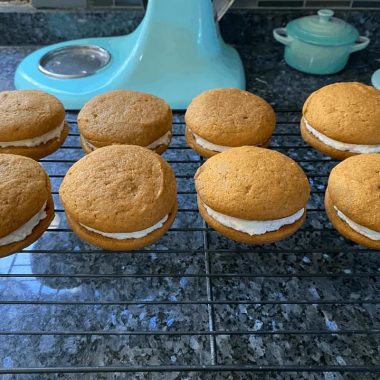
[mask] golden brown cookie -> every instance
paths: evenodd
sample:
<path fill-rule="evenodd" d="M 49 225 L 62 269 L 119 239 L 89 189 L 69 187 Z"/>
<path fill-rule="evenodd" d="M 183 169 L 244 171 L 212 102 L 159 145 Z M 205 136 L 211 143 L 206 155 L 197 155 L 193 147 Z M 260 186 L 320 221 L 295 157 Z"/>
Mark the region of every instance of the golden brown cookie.
<path fill-rule="evenodd" d="M 55 151 L 62 145 L 66 138 L 68 133 L 68 125 L 65 121 L 65 111 L 61 102 L 53 96 L 45 92 L 34 90 L 19 90 L 15 91 L 5 91 L 0 93 L 0 153 L 17 154 L 30 157 L 34 159 L 39 159 L 48 155 Z"/>
<path fill-rule="evenodd" d="M 309 96 L 303 107 L 303 116 L 301 122 L 301 132 L 305 141 L 318 150 L 336 159 L 342 160 L 348 157 L 359 154 L 380 152 L 380 91 L 371 86 L 355 82 L 344 82 L 328 85 L 316 91 Z"/>
<path fill-rule="evenodd" d="M 78 127 L 80 132 L 82 147 L 86 153 L 90 153 L 98 148 L 114 144 L 136 145 L 148 148 L 159 154 L 166 150 L 170 142 L 172 135 L 172 112 L 170 106 L 163 100 L 155 96 L 137 91 L 114 90 L 95 97 L 85 104 L 78 116 Z"/>
<path fill-rule="evenodd" d="M 54 217 L 54 206 L 51 194 L 51 190 L 49 177 L 38 163 L 31 159 L 26 157 L 10 154 L 0 154 L 0 176 L 1 180 L 0 189 L 0 257 L 5 256 L 18 251 L 31 244 L 38 239 L 49 226 Z"/>
<path fill-rule="evenodd" d="M 283 239 L 294 233 L 302 224 L 306 216 L 306 206 L 310 193 L 310 187 L 307 179 L 301 168 L 290 158 L 278 152 L 256 147 L 246 147 L 234 148 L 210 158 L 195 174 L 195 183 L 200 213 L 211 226 L 229 238 L 246 243 L 255 244 L 265 244 Z"/>
<path fill-rule="evenodd" d="M 357 243 L 373 249 L 380 249 L 380 154 L 363 154 L 349 158 L 336 166 L 332 171 L 329 178 L 325 198 L 325 205 L 327 214 L 334 227 L 345 237 Z"/>
<path fill-rule="evenodd" d="M 152 243 L 161 237 L 169 228 L 173 222 L 177 211 L 176 186 L 175 176 L 169 164 L 157 154 L 146 148 L 130 145 L 112 145 L 97 150 L 82 158 L 69 169 L 62 183 L 59 191 L 61 200 L 66 212 L 68 222 L 74 231 L 83 239 L 94 245 L 111 250 L 129 250 L 141 248 Z"/>
<path fill-rule="evenodd" d="M 269 142 L 275 127 L 276 119 L 275 114 L 271 106 L 263 99 L 251 93 L 233 88 L 228 89 L 219 89 L 207 91 L 198 96 L 192 101 L 187 110 L 185 116 L 186 128 L 185 137 L 189 146 L 203 156 L 209 157 L 233 147 L 246 146 L 266 146 Z"/>

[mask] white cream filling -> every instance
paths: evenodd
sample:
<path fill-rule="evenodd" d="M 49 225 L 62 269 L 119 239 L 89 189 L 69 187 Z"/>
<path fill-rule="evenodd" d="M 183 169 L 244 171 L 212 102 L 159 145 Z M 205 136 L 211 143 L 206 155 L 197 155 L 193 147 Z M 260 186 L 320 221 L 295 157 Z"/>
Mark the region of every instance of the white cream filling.
<path fill-rule="evenodd" d="M 92 232 L 108 238 L 119 240 L 134 239 L 136 239 L 141 238 L 146 236 L 152 232 L 162 227 L 168 219 L 169 215 L 164 216 L 159 222 L 152 226 L 146 229 L 134 232 L 122 233 L 113 233 L 103 232 L 92 228 L 80 223 L 82 227 Z"/>
<path fill-rule="evenodd" d="M 334 208 L 337 213 L 338 217 L 348 224 L 353 230 L 366 237 L 372 240 L 379 241 L 380 239 L 380 232 L 375 231 L 363 226 L 356 223 L 350 219 L 344 214 L 334 205 Z"/>
<path fill-rule="evenodd" d="M 166 133 L 158 139 L 156 140 L 152 143 L 145 147 L 148 149 L 154 149 L 162 145 L 169 145 L 170 141 L 171 141 L 172 133 L 173 132 L 169 131 Z M 90 143 L 87 139 L 82 136 L 82 139 L 85 144 L 92 150 L 96 150 L 98 148 L 97 147 Z"/>
<path fill-rule="evenodd" d="M 241 219 L 226 215 L 218 212 L 212 209 L 205 204 L 203 204 L 207 212 L 210 216 L 221 224 L 232 229 L 246 233 L 251 236 L 256 235 L 261 235 L 270 232 L 279 230 L 283 226 L 295 223 L 298 219 L 299 220 L 303 215 L 305 211 L 304 207 L 291 216 L 275 220 L 258 221 Z"/>
<path fill-rule="evenodd" d="M 64 128 L 64 120 L 59 126 L 52 130 L 40 136 L 33 138 L 22 140 L 13 141 L 5 142 L 0 142 L 0 147 L 4 148 L 7 147 L 34 147 L 43 144 L 47 143 L 49 141 L 59 137 L 61 134 Z"/>
<path fill-rule="evenodd" d="M 218 152 L 223 152 L 228 150 L 232 148 L 232 147 L 214 144 L 204 139 L 198 135 L 191 131 L 191 132 L 193 135 L 197 144 L 202 147 L 206 149 Z"/>
<path fill-rule="evenodd" d="M 323 143 L 335 149 L 342 151 L 348 151 L 354 153 L 380 153 L 380 145 L 363 145 L 344 143 L 330 138 L 316 130 L 311 126 L 305 118 L 303 118 L 307 130 Z"/>
<path fill-rule="evenodd" d="M 162 145 L 169 145 L 172 135 L 171 131 L 169 131 L 152 143 L 145 147 L 149 149 L 154 149 Z"/>
<path fill-rule="evenodd" d="M 16 230 L 8 235 L 4 237 L 0 238 L 0 246 L 2 246 L 21 241 L 27 237 L 32 234 L 33 229 L 39 224 L 41 220 L 45 219 L 47 215 L 46 211 L 46 207 L 47 203 L 45 202 L 43 206 L 39 212 L 35 215 L 26 223 Z"/>
<path fill-rule="evenodd" d="M 81 137 L 82 141 L 84 144 L 85 145 L 93 151 L 97 149 L 97 147 L 90 143 L 87 139 L 82 136 Z"/>
<path fill-rule="evenodd" d="M 232 146 L 228 146 L 218 145 L 210 142 L 201 137 L 195 133 L 191 131 L 191 132 L 193 135 L 196 143 L 200 146 L 206 149 L 211 150 L 217 152 L 223 152 L 233 148 Z M 260 146 L 262 145 L 258 145 L 256 146 Z"/>

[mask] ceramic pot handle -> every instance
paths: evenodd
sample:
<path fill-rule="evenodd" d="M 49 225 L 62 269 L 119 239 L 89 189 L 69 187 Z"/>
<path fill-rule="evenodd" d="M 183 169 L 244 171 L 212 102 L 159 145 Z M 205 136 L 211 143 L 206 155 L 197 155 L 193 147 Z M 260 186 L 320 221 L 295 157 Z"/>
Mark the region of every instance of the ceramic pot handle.
<path fill-rule="evenodd" d="M 292 41 L 292 39 L 290 36 L 289 37 L 285 28 L 277 28 L 273 30 L 273 35 L 276 40 L 281 43 L 285 45 L 289 45 Z"/>
<path fill-rule="evenodd" d="M 357 41 L 356 41 L 354 45 L 351 46 L 351 52 L 354 52 L 359 51 L 367 47 L 370 41 L 370 39 L 369 38 L 364 36 L 360 36 Z"/>

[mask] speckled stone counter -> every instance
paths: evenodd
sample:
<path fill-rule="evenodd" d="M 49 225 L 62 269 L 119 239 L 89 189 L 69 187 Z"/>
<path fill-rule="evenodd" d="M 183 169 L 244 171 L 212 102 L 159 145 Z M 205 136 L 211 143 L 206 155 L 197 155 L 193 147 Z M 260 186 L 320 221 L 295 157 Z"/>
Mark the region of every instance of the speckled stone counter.
<path fill-rule="evenodd" d="M 75 160 L 84 155 L 80 148 L 75 113 L 69 112 L 70 134 L 63 148 L 40 162 L 51 175 L 57 218 L 40 240 L 22 252 L 0 261 L 0 370 L 13 372 L 20 368 L 55 368 L 51 374 L 4 375 L 5 379 L 76 379 L 80 377 L 87 379 L 225 379 L 378 379 L 380 374 L 368 372 L 380 367 L 380 255 L 346 240 L 333 230 L 324 212 L 323 197 L 329 171 L 336 163 L 305 145 L 298 132 L 299 111 L 306 96 L 315 89 L 331 82 L 354 80 L 369 83 L 371 74 L 380 64 L 380 40 L 374 41 L 366 51 L 353 55 L 346 69 L 337 75 L 322 77 L 306 75 L 288 68 L 282 59 L 283 47 L 268 38 L 250 43 L 242 31 L 241 38 L 228 36 L 241 53 L 245 65 L 249 89 L 272 103 L 277 111 L 277 129 L 270 146 L 298 160 L 307 174 L 312 187 L 307 223 L 293 236 L 282 242 L 262 247 L 249 246 L 229 241 L 205 226 L 197 211 L 192 176 L 202 162 L 199 156 L 187 148 L 183 135 L 183 114 L 177 112 L 174 123 L 175 135 L 171 147 L 165 154 L 177 175 L 180 211 L 173 227 L 160 241 L 142 251 L 113 253 L 102 251 L 79 240 L 68 228 L 57 193 L 62 177 Z M 12 79 L 17 62 L 36 47 L 7 46 L 0 48 L 0 90 L 13 88 Z M 175 371 L 122 373 L 123 369 L 148 366 L 170 366 Z M 70 374 L 60 367 L 83 367 L 83 373 L 92 369 L 94 373 Z M 370 26 L 361 25 L 362 31 L 377 36 L 372 17 Z M 216 373 L 210 371 L 215 364 L 224 366 L 227 371 Z M 345 370 L 357 370 L 367 365 L 369 371 L 359 374 Z M 240 15 L 229 15 L 231 24 Z M 238 28 L 225 24 L 223 29 Z M 252 21 L 257 16 L 247 14 Z M 105 367 L 110 372 L 100 373 Z"/>

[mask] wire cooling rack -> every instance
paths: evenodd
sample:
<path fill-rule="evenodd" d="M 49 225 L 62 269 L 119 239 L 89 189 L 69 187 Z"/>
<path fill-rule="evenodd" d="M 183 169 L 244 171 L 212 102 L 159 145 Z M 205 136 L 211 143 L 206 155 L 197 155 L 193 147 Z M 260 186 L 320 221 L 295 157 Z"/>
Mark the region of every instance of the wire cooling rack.
<path fill-rule="evenodd" d="M 193 175 L 204 160 L 185 145 L 183 115 L 176 112 L 174 120 L 174 139 L 164 157 L 170 162 L 177 176 L 179 204 L 177 219 L 168 233 L 157 243 L 143 250 L 131 252 L 107 252 L 80 241 L 68 227 L 58 196 L 59 185 L 68 168 L 83 155 L 80 145 L 75 112 L 67 115 L 71 130 L 67 140 L 61 149 L 41 162 L 50 175 L 56 208 L 56 220 L 39 241 L 18 254 L 0 260 L 0 374 L 18 375 L 22 378 L 77 378 L 79 373 L 92 378 L 123 378 L 127 376 L 161 376 L 165 378 L 203 378 L 208 373 L 215 378 L 297 378 L 327 379 L 380 377 L 379 345 L 380 323 L 380 261 L 378 252 L 365 249 L 346 240 L 333 230 L 324 213 L 323 198 L 329 172 L 336 163 L 306 145 L 299 134 L 300 112 L 277 110 L 278 124 L 270 146 L 297 160 L 307 174 L 312 187 L 306 223 L 295 235 L 284 241 L 264 246 L 250 246 L 227 240 L 206 225 L 197 212 Z"/>

